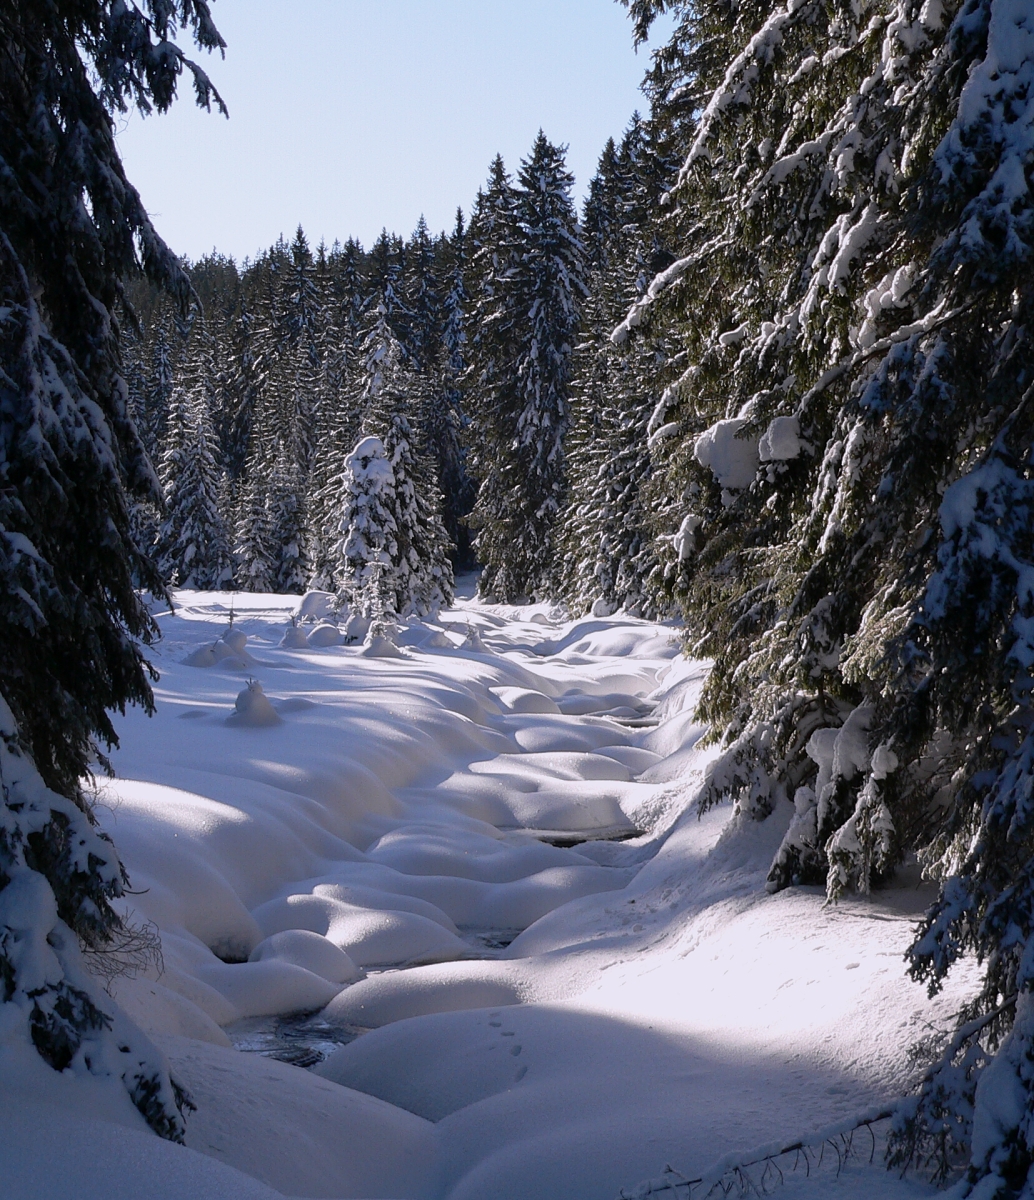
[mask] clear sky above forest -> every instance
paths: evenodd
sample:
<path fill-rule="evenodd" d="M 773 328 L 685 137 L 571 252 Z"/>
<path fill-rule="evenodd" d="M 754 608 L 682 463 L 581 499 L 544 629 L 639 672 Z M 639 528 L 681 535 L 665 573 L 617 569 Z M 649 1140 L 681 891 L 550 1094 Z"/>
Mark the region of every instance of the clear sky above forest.
<path fill-rule="evenodd" d="M 567 143 L 578 197 L 582 197 L 605 139 L 620 134 L 633 110 L 646 108 L 638 86 L 649 64 L 648 50 L 633 51 L 630 20 L 614 0 L 281 0 L 215 0 L 212 12 L 228 44 L 227 58 L 202 61 L 230 108 L 230 120 L 195 109 L 185 90 L 169 115 L 122 120 L 119 141 L 128 171 L 165 239 L 179 252 L 195 258 L 214 247 L 241 259 L 303 224 L 312 244 L 355 235 L 368 249 L 383 226 L 406 236 L 423 212 L 433 233 L 452 226 L 457 204 L 467 212 L 497 150 L 514 171 L 540 126 L 554 142 Z"/>

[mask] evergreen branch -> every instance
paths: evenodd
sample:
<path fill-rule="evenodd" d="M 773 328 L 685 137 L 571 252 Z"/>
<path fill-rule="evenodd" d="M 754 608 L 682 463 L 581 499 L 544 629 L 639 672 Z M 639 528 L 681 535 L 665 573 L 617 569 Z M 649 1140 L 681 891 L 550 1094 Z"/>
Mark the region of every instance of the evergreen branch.
<path fill-rule="evenodd" d="M 829 1147 L 838 1157 L 837 1175 L 853 1151 L 852 1134 L 866 1128 L 872 1139 L 870 1162 L 875 1153 L 876 1139 L 871 1126 L 894 1117 L 898 1105 L 874 1107 L 861 1115 L 849 1118 L 788 1142 L 773 1142 L 747 1152 L 735 1151 L 724 1156 L 699 1176 L 686 1178 L 668 1166 L 661 1178 L 645 1181 L 630 1192 L 620 1191 L 618 1200 L 646 1200 L 650 1197 L 666 1195 L 687 1200 L 711 1196 L 717 1189 L 725 1196 L 737 1183 L 743 1192 L 762 1196 L 768 1192 L 768 1170 L 773 1169 L 782 1183 L 782 1172 L 776 1160 L 791 1154 L 796 1155 L 791 1171 L 796 1171 L 802 1163 L 809 1176 L 815 1153 L 820 1166 L 825 1147 Z M 756 1181 L 748 1174 L 750 1168 L 764 1167 L 760 1180 Z"/>

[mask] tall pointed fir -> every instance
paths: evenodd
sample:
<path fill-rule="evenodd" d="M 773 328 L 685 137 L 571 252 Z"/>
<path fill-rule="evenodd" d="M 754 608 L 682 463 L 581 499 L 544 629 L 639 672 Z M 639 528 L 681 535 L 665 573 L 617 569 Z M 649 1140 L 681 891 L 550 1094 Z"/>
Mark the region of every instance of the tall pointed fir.
<path fill-rule="evenodd" d="M 236 586 L 241 590 L 259 593 L 273 591 L 276 566 L 276 547 L 265 467 L 261 462 L 254 462 L 242 487 L 235 533 L 234 553 Z"/>
<path fill-rule="evenodd" d="M 569 420 L 570 375 L 580 303 L 585 292 L 583 255 L 577 220 L 569 192 L 574 179 L 564 165 L 563 153 L 540 132 L 528 158 L 522 164 L 514 197 L 514 224 L 498 270 L 489 276 L 490 292 L 485 313 L 501 343 L 500 361 L 491 365 L 498 372 L 478 381 L 478 394 L 473 414 L 479 446 L 479 496 L 470 521 L 478 531 L 477 553 L 485 568 L 480 585 L 483 593 L 508 602 L 549 593 L 555 564 L 557 519 L 565 487 L 563 441 Z"/>
<path fill-rule="evenodd" d="M 173 372 L 167 324 L 165 320 L 161 320 L 154 336 L 150 359 L 150 370 L 144 394 L 139 423 L 140 432 L 146 448 L 154 461 L 158 459 L 158 449 L 163 438 L 173 383 Z"/>
<path fill-rule="evenodd" d="M 379 304 L 383 309 L 389 327 L 393 335 L 400 343 L 408 356 L 408 338 L 411 321 L 411 314 L 407 306 L 405 276 L 405 243 L 396 235 L 391 235 L 383 228 L 369 254 L 367 277 L 369 293 L 368 309 Z"/>
<path fill-rule="evenodd" d="M 448 286 L 441 309 L 437 358 L 427 373 L 427 393 L 419 418 L 421 431 L 429 453 L 434 462 L 442 494 L 442 517 L 448 537 L 453 546 L 457 566 L 467 568 L 473 565 L 469 529 L 464 521 L 474 504 L 475 486 L 468 472 L 464 442 L 466 421 L 463 398 L 467 348 L 467 297 L 464 277 L 466 265 L 466 235 L 462 211 L 458 211 L 454 231 L 449 240 L 448 255 L 449 265 Z"/>
<path fill-rule="evenodd" d="M 563 521 L 560 590 L 574 609 L 613 612 L 620 607 L 641 616 L 654 616 L 667 608 L 655 583 L 661 567 L 655 535 L 658 500 L 649 494 L 652 468 L 646 428 L 655 402 L 655 381 L 664 368 L 665 344 L 663 336 L 640 328 L 634 337 L 615 343 L 610 334 L 630 305 L 641 297 L 650 279 L 648 266 L 656 236 L 649 215 L 651 198 L 656 203 L 658 170 L 645 125 L 636 114 L 618 148 L 611 141 L 604 151 L 586 203 L 583 225 L 588 265 L 588 291 L 580 341 L 575 358 L 571 429 L 566 453 L 570 486 Z"/>
<path fill-rule="evenodd" d="M 393 472 L 394 490 L 395 549 L 390 577 L 394 595 L 394 609 L 401 617 L 433 615 L 453 600 L 453 574 L 449 555 L 450 545 L 441 514 L 441 495 L 431 460 L 419 448 L 407 410 L 427 402 L 427 384 L 414 373 L 402 372 L 392 363 L 379 394 L 372 399 L 366 426 L 379 435 Z"/>
<path fill-rule="evenodd" d="M 324 341 L 325 303 L 312 255 L 303 231 L 300 225 L 291 246 L 291 269 L 284 317 L 289 341 L 290 353 L 286 366 L 289 374 L 291 406 L 288 418 L 299 456 L 298 464 L 302 479 L 306 477 L 311 466 L 317 432 L 319 387 Z"/>
<path fill-rule="evenodd" d="M 508 417 L 515 407 L 512 365 L 515 355 L 512 314 L 504 299 L 516 249 L 516 194 L 500 155 L 492 161 L 487 186 L 477 194 L 467 235 L 471 268 L 467 274 L 472 298 L 467 373 L 462 380 L 466 391 L 470 423 L 467 429 L 468 469 L 479 492 L 487 493 L 500 482 L 498 447 L 506 442 Z M 473 529 L 477 518 L 470 515 L 467 524 Z"/>
<path fill-rule="evenodd" d="M 831 897 L 877 885 L 913 849 L 942 890 L 911 951 L 912 973 L 935 989 L 961 955 L 975 952 L 984 964 L 985 986 L 895 1131 L 893 1160 L 964 1172 L 960 1195 L 1028 1197 L 1034 1156 L 1034 1022 L 1031 1018 L 1034 941 L 1031 664 L 1032 567 L 1030 471 L 1034 225 L 1034 115 L 1029 96 L 1034 47 L 1028 6 L 1008 0 L 969 0 L 949 7 L 899 0 L 874 9 L 769 4 L 748 11 L 711 3 L 677 6 L 681 22 L 666 65 L 694 99 L 688 154 L 675 196 L 685 233 L 682 256 L 648 292 L 678 323 L 688 366 L 655 414 L 654 433 L 668 443 L 671 487 L 686 496 L 687 553 L 680 585 L 693 637 L 717 658 L 703 707 L 727 746 L 708 777 L 709 800 L 732 795 L 745 818 L 793 805 L 793 819 L 769 873 L 771 887 L 822 881 Z M 641 32 L 662 5 L 635 0 Z"/>
<path fill-rule="evenodd" d="M 340 538 L 341 473 L 344 459 L 359 438 L 361 418 L 361 349 L 367 301 L 362 249 L 358 242 L 351 238 L 343 247 L 335 243 L 327 259 L 327 343 L 323 359 L 321 397 L 318 411 L 317 442 L 308 483 L 305 542 L 310 587 L 322 589 L 333 589 L 337 560 L 336 548 Z"/>
<path fill-rule="evenodd" d="M 425 219 L 421 216 L 406 248 L 403 281 L 406 314 L 404 332 L 399 336 L 408 359 L 416 371 L 427 374 L 437 361 L 440 337 L 442 298 L 440 294 L 436 265 L 435 247 L 429 235 Z"/>
<path fill-rule="evenodd" d="M 280 593 L 301 593 L 305 588 L 309 575 L 306 559 L 304 530 L 305 522 L 305 494 L 297 452 L 292 441 L 279 440 L 268 484 L 268 500 L 270 531 L 274 557 L 272 567 L 273 590 Z"/>
<path fill-rule="evenodd" d="M 0 1007 L 6 1037 L 34 1049 L 55 1071 L 55 1087 L 115 1076 L 151 1126 L 164 1137 L 183 1140 L 182 1103 L 157 1049 L 115 1009 L 83 969 L 78 945 L 103 948 L 121 926 L 111 902 L 123 892 L 124 876 L 114 848 L 96 829 L 80 785 L 99 744 L 116 742 L 108 710 L 152 702 L 141 646 L 157 632 L 133 585 L 163 588 L 131 537 L 124 488 L 156 498 L 156 481 L 129 415 L 120 361 L 119 319 L 125 279 L 141 269 L 186 303 L 190 286 L 176 258 L 158 237 L 117 156 L 112 111 L 168 109 L 184 67 L 193 72 L 200 103 L 217 99 L 203 72 L 187 61 L 173 39 L 180 28 L 209 50 L 223 45 L 202 1 L 124 5 L 85 0 L 44 3 L 4 5 L 0 15 L 0 230 L 0 463 L 0 601 L 4 631 L 0 653 Z"/>
<path fill-rule="evenodd" d="M 255 313 L 247 295 L 242 293 L 237 306 L 228 321 L 228 335 L 222 348 L 224 354 L 222 395 L 215 421 L 221 460 L 231 481 L 236 483 L 243 473 L 267 366 L 260 349 Z"/>
<path fill-rule="evenodd" d="M 395 498 L 394 475 L 383 444 L 377 436 L 362 437 L 344 461 L 341 482 L 342 500 L 337 548 L 337 576 L 340 603 L 345 603 L 357 614 L 376 622 L 389 622 L 395 617 L 394 593 L 387 583 L 397 551 L 396 528 L 393 512 Z"/>
<path fill-rule="evenodd" d="M 342 378 L 336 394 L 336 403 L 322 411 L 320 436 L 310 475 L 306 511 L 305 546 L 309 574 L 308 587 L 326 590 L 334 588 L 339 562 L 340 521 L 342 498 L 342 465 L 346 456 L 359 440 L 362 421 L 362 407 L 356 375 L 351 370 Z"/>
<path fill-rule="evenodd" d="M 164 518 L 159 529 L 154 555 L 164 578 L 171 586 L 201 590 L 220 589 L 231 585 L 233 574 L 228 533 L 222 509 L 221 474 L 215 461 L 216 440 L 210 413 L 211 356 L 204 349 L 198 355 L 190 390 L 177 387 L 170 402 L 165 453 L 160 467 L 165 499 Z M 194 337 L 200 342 L 204 336 L 199 332 Z"/>
<path fill-rule="evenodd" d="M 388 324 L 386 307 L 381 302 L 373 311 L 364 346 L 365 358 L 362 429 L 371 454 L 351 455 L 342 479 L 341 525 L 344 535 L 339 547 L 339 580 L 350 603 L 365 615 L 426 615 L 452 600 L 452 574 L 447 536 L 440 515 L 441 499 L 432 463 L 417 445 L 409 415 L 420 407 L 426 385 L 405 363 L 403 352 Z M 383 509 L 387 517 L 374 517 L 374 510 Z"/>

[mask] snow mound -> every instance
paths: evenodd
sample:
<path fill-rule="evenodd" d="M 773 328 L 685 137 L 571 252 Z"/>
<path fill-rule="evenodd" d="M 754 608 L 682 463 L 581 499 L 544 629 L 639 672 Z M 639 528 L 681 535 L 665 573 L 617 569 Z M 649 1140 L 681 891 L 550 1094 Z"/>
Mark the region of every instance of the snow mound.
<path fill-rule="evenodd" d="M 322 1015 L 329 1022 L 369 1028 L 378 1028 L 419 1016 L 491 1006 L 506 1006 L 520 1003 L 523 996 L 518 974 L 508 963 L 470 961 L 421 966 L 406 971 L 372 977 L 354 985 L 332 1000 Z M 316 1073 L 340 1083 L 344 1079 L 337 1067 L 343 1062 L 347 1063 L 351 1056 L 340 1059 L 337 1052 L 316 1068 Z"/>
<path fill-rule="evenodd" d="M 307 636 L 307 645 L 314 648 L 323 648 L 341 645 L 345 640 L 337 625 L 332 623 L 320 623 Z"/>
<path fill-rule="evenodd" d="M 432 1125 L 401 1109 L 274 1060 L 169 1037 L 161 1042 L 176 1075 L 190 1090 L 198 1107 L 188 1123 L 187 1144 L 287 1195 L 317 1197 L 411 1197 L 420 1200 L 428 1196 L 429 1165 L 437 1158 L 437 1138 Z M 188 1189 L 177 1194 L 177 1200 L 194 1200 L 197 1193 Z M 146 1185 L 136 1196 L 149 1198 L 158 1194 Z"/>
<path fill-rule="evenodd" d="M 433 962 L 456 958 L 468 952 L 469 947 L 440 922 L 418 913 L 396 910 L 379 911 L 348 903 L 331 895 L 301 894 L 267 902 L 254 911 L 254 917 L 267 937 L 289 930 L 307 930 L 320 935 L 341 950 L 359 967 L 380 967 L 405 963 Z M 322 1007 L 325 1001 L 313 1007 Z"/>
<path fill-rule="evenodd" d="M 518 880 L 549 867 L 584 862 L 577 854 L 534 841 L 509 842 L 470 831 L 448 831 L 432 826 L 405 826 L 381 837 L 366 850 L 367 856 L 371 861 L 391 867 L 402 874 L 434 876 L 443 875 L 498 884 Z"/>
<path fill-rule="evenodd" d="M 340 990 L 340 986 L 309 970 L 282 959 L 267 958 L 263 961 L 239 963 L 205 962 L 195 968 L 197 977 L 223 994 L 235 1007 L 242 1017 L 270 1016 L 313 1011 L 326 1005 Z"/>
<path fill-rule="evenodd" d="M 556 702 L 549 697 L 540 692 L 520 687 L 504 686 L 489 689 L 509 711 L 516 713 L 556 713 L 560 712 Z"/>
<path fill-rule="evenodd" d="M 213 1160 L 211 1156 L 160 1139 L 147 1129 L 95 1120 L 29 1102 L 5 1106 L 0 1117 L 0 1159 L 3 1163 L 4 1200 L 137 1200 L 259 1200 L 282 1200 L 283 1195 L 243 1172 Z"/>
<path fill-rule="evenodd" d="M 464 650 L 476 653 L 489 653 L 491 652 L 482 639 L 479 629 L 473 625 L 469 625 L 467 631 L 462 647 Z"/>
<path fill-rule="evenodd" d="M 311 590 L 301 598 L 294 616 L 298 622 L 321 622 L 333 612 L 336 602 L 336 597 L 330 592 L 318 590 Z"/>
<path fill-rule="evenodd" d="M 250 680 L 245 687 L 238 695 L 235 702 L 235 712 L 227 719 L 226 724 L 236 726 L 257 728 L 274 726 L 282 723 L 282 719 L 264 693 L 261 683 L 256 680 Z"/>
<path fill-rule="evenodd" d="M 268 960 L 282 961 L 302 968 L 332 983 L 343 985 L 353 983 L 362 977 L 362 972 L 345 952 L 326 938 L 309 930 L 289 929 L 266 938 L 256 946 L 249 957 L 249 962 L 260 962 Z"/>
<path fill-rule="evenodd" d="M 246 651 L 247 635 L 238 627 L 231 626 L 222 636 L 220 640 L 229 650 L 233 654 L 242 657 L 246 657 Z"/>
<path fill-rule="evenodd" d="M 364 641 L 370 628 L 371 623 L 370 618 L 354 613 L 347 620 L 344 631 L 345 641 L 351 644 Z"/>
<path fill-rule="evenodd" d="M 604 747 L 597 752 L 601 755 L 611 758 L 622 765 L 635 777 L 661 761 L 661 756 L 650 750 L 632 746 Z"/>
<path fill-rule="evenodd" d="M 250 656 L 244 657 L 237 653 L 221 640 L 217 640 L 210 645 L 201 648 L 193 652 L 184 660 L 184 664 L 195 667 L 208 668 L 220 665 L 228 669 L 244 669 L 252 663 Z"/>
<path fill-rule="evenodd" d="M 281 648 L 294 649 L 304 649 L 308 647 L 309 643 L 305 631 L 296 624 L 291 624 L 286 628 L 279 644 Z"/>
<path fill-rule="evenodd" d="M 184 996 L 159 982 L 145 978 L 124 976 L 112 981 L 111 992 L 113 997 L 128 1016 L 148 1035 L 173 1034 L 226 1047 L 231 1046 L 228 1037 L 208 1013 Z M 235 1009 L 232 1013 L 219 1014 L 234 1018 L 238 1015 Z"/>
<path fill-rule="evenodd" d="M 407 657 L 389 636 L 381 634 L 368 635 L 359 653 L 362 658 L 399 659 Z"/>
<path fill-rule="evenodd" d="M 183 661 L 185 665 L 204 668 L 209 668 L 219 665 L 226 669 L 239 670 L 254 665 L 255 661 L 246 649 L 247 636 L 241 629 L 231 626 L 218 638 L 210 644 L 200 647 L 187 656 Z"/>

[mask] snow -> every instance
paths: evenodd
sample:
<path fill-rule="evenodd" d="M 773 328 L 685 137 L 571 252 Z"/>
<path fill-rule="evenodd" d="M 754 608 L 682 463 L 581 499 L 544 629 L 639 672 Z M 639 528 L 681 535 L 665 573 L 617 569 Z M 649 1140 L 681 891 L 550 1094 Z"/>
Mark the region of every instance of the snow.
<path fill-rule="evenodd" d="M 329 618 L 335 607 L 335 598 L 332 593 L 320 590 L 310 590 L 301 598 L 294 616 L 300 622 L 319 622 Z"/>
<path fill-rule="evenodd" d="M 934 1001 L 904 976 L 900 957 L 931 891 L 906 875 L 900 886 L 826 908 L 820 888 L 765 894 L 764 876 L 793 816 L 787 802 L 760 825 L 718 808 L 699 818 L 693 804 L 713 755 L 693 714 L 708 667 L 678 656 L 678 629 L 618 615 L 569 620 L 545 604 L 517 609 L 462 600 L 434 620 L 400 625 L 398 657 L 370 657 L 359 644 L 282 645 L 298 597 L 181 592 L 161 623 L 155 717 L 132 711 L 120 719 L 114 778 L 99 785 L 96 813 L 131 875 L 123 910 L 136 927 L 151 921 L 161 935 L 162 962 L 112 984 L 113 997 L 156 1043 L 194 1099 L 184 1149 L 151 1136 L 118 1083 L 57 1072 L 0 1038 L 0 1154 L 5 1164 L 5 1196 L 375 1197 L 438 1200 L 612 1197 L 672 1167 L 693 1178 L 727 1155 L 824 1128 L 903 1092 L 914 1072 L 907 1049 L 932 1026 L 946 1026 L 972 978 L 964 972 Z M 323 1059 L 310 1070 L 232 1048 L 255 1021 L 286 1030 L 297 1012 L 317 1010 Z M 786 1196 L 919 1197 L 929 1190 L 859 1160 L 841 1179 L 788 1177 Z M 808 748 L 827 782 L 864 767 L 866 710 L 856 709 L 841 729 L 816 732 Z M 234 651 L 200 671 L 185 661 L 221 640 Z M 277 723 L 243 720 L 261 702 Z M 879 767 L 897 766 L 887 747 Z"/>
<path fill-rule="evenodd" d="M 795 458 L 806 448 L 800 437 L 799 419 L 794 416 L 780 416 L 773 419 L 759 441 L 758 457 L 762 462 L 779 461 L 789 461 Z"/>
<path fill-rule="evenodd" d="M 672 540 L 679 562 L 684 561 L 691 557 L 694 546 L 694 535 L 702 523 L 702 519 L 696 514 L 690 513 L 685 516 Z"/>
<path fill-rule="evenodd" d="M 734 418 L 719 421 L 698 436 L 694 445 L 694 453 L 698 462 L 710 471 L 721 487 L 729 491 L 745 489 L 754 481 L 758 460 L 758 440 L 738 436 L 748 423 L 745 418 Z"/>
<path fill-rule="evenodd" d="M 226 723 L 257 728 L 267 727 L 280 724 L 282 720 L 264 693 L 261 683 L 251 679 L 238 695 L 235 701 L 235 710 L 227 719 Z"/>
<path fill-rule="evenodd" d="M 316 648 L 323 648 L 342 644 L 345 639 L 337 625 L 331 622 L 321 622 L 303 640 L 303 644 Z"/>

